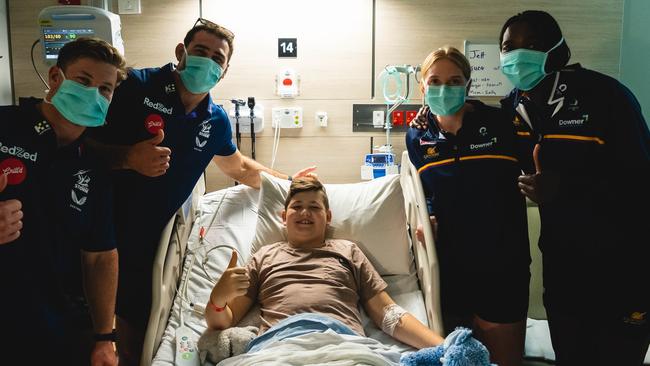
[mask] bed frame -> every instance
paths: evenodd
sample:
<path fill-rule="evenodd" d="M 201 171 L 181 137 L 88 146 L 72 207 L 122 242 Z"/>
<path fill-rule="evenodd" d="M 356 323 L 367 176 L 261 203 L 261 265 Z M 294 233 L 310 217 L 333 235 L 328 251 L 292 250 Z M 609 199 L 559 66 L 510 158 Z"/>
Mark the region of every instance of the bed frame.
<path fill-rule="evenodd" d="M 165 330 L 182 272 L 183 260 L 186 252 L 187 242 L 194 220 L 199 197 L 206 193 L 203 176 L 197 184 L 190 198 L 169 222 L 162 233 L 153 268 L 152 299 L 152 307 L 147 328 L 140 365 L 149 366 L 161 342 L 162 336 Z M 404 197 L 408 232 L 412 247 L 418 276 L 426 307 L 429 328 L 443 335 L 443 327 L 440 309 L 438 263 L 423 189 L 416 168 L 411 164 L 406 151 L 402 154 L 400 180 Z M 425 244 L 416 239 L 415 231 L 421 223 L 424 229 Z"/>

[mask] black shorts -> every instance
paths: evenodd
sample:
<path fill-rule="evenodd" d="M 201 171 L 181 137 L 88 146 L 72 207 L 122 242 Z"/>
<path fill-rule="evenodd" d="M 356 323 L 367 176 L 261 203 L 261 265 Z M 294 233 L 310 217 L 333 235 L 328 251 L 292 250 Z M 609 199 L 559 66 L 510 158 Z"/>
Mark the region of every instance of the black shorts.
<path fill-rule="evenodd" d="M 444 318 L 469 319 L 475 315 L 486 321 L 497 323 L 514 323 L 526 319 L 528 310 L 530 273 L 527 267 L 509 270 L 477 272 L 468 272 L 461 269 L 451 270 L 441 270 L 441 305 Z"/>

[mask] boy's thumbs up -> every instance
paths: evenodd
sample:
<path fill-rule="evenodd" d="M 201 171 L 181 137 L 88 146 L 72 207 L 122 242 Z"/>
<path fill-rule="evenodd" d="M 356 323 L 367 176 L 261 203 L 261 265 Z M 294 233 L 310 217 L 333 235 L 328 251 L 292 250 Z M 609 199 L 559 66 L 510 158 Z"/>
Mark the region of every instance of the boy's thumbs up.
<path fill-rule="evenodd" d="M 232 268 L 237 266 L 237 261 L 238 257 L 237 252 L 233 250 L 232 253 L 230 261 L 227 268 Z"/>

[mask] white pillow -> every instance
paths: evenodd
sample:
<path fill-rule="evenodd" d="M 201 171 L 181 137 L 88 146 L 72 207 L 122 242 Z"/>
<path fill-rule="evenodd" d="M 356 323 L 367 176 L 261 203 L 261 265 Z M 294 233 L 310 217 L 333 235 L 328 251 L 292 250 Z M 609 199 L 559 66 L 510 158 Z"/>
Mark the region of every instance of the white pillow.
<path fill-rule="evenodd" d="M 350 184 L 325 184 L 332 213 L 332 220 L 327 234 L 328 238 L 346 239 L 355 242 L 369 259 L 380 275 L 409 274 L 412 258 L 408 241 L 404 201 L 399 175 L 391 175 L 365 182 Z M 264 245 L 287 240 L 286 233 L 280 216 L 290 185 L 289 181 L 279 179 L 262 172 L 260 199 L 258 206 L 258 217 L 255 236 L 252 245 L 252 254 Z"/>

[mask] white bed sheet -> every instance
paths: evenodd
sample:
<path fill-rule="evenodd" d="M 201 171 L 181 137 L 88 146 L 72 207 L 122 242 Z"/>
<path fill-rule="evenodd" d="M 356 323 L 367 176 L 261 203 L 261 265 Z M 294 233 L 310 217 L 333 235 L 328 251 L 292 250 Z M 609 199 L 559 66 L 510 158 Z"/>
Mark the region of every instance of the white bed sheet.
<path fill-rule="evenodd" d="M 240 264 L 246 263 L 250 256 L 250 244 L 254 235 L 257 213 L 258 191 L 241 185 L 207 194 L 200 199 L 197 220 L 188 239 L 188 251 L 183 267 L 183 273 L 181 277 L 181 289 L 187 277 L 192 257 L 196 256 L 187 285 L 186 300 L 203 305 L 207 302 L 213 283 L 206 275 L 199 263 L 205 259 L 205 248 L 198 247 L 198 233 L 201 226 L 207 227 L 212 220 L 212 225 L 205 235 L 206 248 L 211 248 L 217 245 L 226 244 L 235 247 L 241 255 Z M 202 315 L 188 310 L 189 304 L 176 295 L 171 314 L 159 348 L 155 355 L 152 365 L 159 366 L 174 365 L 175 351 L 175 330 L 180 324 L 179 310 L 183 302 L 183 317 L 185 325 L 192 329 L 196 341 L 207 327 Z M 419 288 L 418 281 L 414 267 L 410 275 L 387 276 L 383 278 L 388 284 L 387 291 L 395 301 L 426 325 L 427 319 L 423 296 Z M 205 268 L 210 278 L 217 279 L 227 265 L 230 258 L 230 249 L 220 248 L 209 251 Z M 362 321 L 366 335 L 383 343 L 400 352 L 409 351 L 413 349 L 395 340 L 378 329 L 362 310 Z M 221 203 L 219 210 L 213 221 L 214 212 Z"/>

